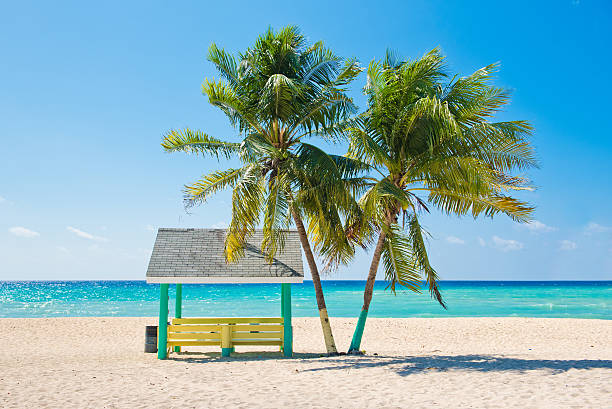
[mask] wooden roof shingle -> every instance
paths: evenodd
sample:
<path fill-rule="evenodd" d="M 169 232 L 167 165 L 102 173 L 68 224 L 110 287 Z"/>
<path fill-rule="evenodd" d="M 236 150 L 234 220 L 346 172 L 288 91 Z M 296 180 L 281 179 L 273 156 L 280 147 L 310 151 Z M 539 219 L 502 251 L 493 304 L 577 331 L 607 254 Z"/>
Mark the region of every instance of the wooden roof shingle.
<path fill-rule="evenodd" d="M 159 228 L 146 274 L 147 283 L 302 283 L 304 275 L 300 242 L 297 230 L 288 230 L 283 251 L 278 253 L 271 264 L 266 261 L 261 249 L 263 235 L 261 230 L 257 230 L 249 240 L 245 252 L 245 256 L 236 263 L 226 264 L 224 253 L 225 229 L 165 228 Z"/>

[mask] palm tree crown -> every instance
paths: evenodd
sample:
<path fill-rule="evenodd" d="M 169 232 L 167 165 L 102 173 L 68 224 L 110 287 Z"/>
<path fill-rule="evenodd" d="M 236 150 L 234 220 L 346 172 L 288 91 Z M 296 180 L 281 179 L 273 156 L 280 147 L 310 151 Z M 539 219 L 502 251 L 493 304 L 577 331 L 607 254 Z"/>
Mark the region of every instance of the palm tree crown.
<path fill-rule="evenodd" d="M 368 100 L 368 110 L 339 129 L 350 139 L 348 157 L 367 163 L 377 177 L 372 178 L 369 188 L 361 198 L 360 203 L 369 225 L 349 226 L 359 239 L 377 232 L 378 238 L 365 290 L 360 329 L 356 331 L 351 347 L 353 351 L 358 349 L 379 263 L 382 257 L 385 276 L 394 292 L 396 283 L 418 292 L 424 278 L 434 299 L 445 307 L 437 282 L 437 274 L 429 261 L 419 215 L 434 206 L 447 214 L 480 216 L 502 213 L 519 222 L 528 221 L 533 210 L 531 206 L 508 195 L 509 191 L 530 189 L 527 178 L 513 175 L 513 171 L 538 166 L 527 138 L 532 130 L 526 121 L 489 122 L 495 113 L 509 101 L 509 91 L 489 84 L 498 65 L 489 65 L 466 77 L 447 80 L 443 57 L 437 48 L 416 61 L 398 62 L 389 51 L 382 62 L 373 61 L 368 67 L 368 79 L 364 90 Z"/>
<path fill-rule="evenodd" d="M 246 166 L 212 173 L 185 188 L 185 199 L 188 206 L 203 202 L 212 194 L 226 187 L 234 187 L 232 220 L 227 241 L 227 259 L 233 261 L 239 257 L 245 236 L 251 232 L 260 220 L 259 214 L 264 213 L 264 229 L 269 232 L 264 250 L 272 257 L 277 249 L 283 230 L 277 227 L 286 226 L 289 215 L 287 203 L 297 199 L 286 195 L 299 183 L 306 183 L 313 178 L 311 173 L 306 175 L 304 168 L 309 165 L 317 166 L 317 172 L 355 172 L 356 163 L 341 157 L 329 155 L 302 140 L 315 134 L 325 136 L 327 129 L 356 111 L 352 100 L 345 95 L 344 86 L 354 79 L 360 70 L 355 61 L 338 58 L 320 42 L 308 46 L 296 27 L 289 26 L 275 34 L 271 29 L 257 39 L 255 46 L 240 54 L 238 60 L 214 44 L 209 48 L 209 59 L 217 68 L 223 79 L 219 81 L 205 80 L 202 89 L 212 105 L 219 107 L 242 135 L 241 143 L 225 142 L 198 131 L 187 129 L 170 131 L 161 145 L 168 151 L 183 151 L 225 157 L 238 155 Z M 332 169 L 325 169 L 320 165 L 334 165 Z"/>
<path fill-rule="evenodd" d="M 402 216 L 408 235 L 403 237 L 402 229 L 384 232 L 391 237 L 383 254 L 387 276 L 392 286 L 396 283 L 408 286 L 415 284 L 418 271 L 424 272 L 435 299 L 441 301 L 435 282 L 435 274 L 427 259 L 418 214 L 434 206 L 449 214 L 478 216 L 482 214 L 491 216 L 501 212 L 520 222 L 528 221 L 533 210 L 531 206 L 506 194 L 510 190 L 530 189 L 527 178 L 510 175 L 510 171 L 527 169 L 537 164 L 527 138 L 532 127 L 525 121 L 491 122 L 487 121 L 509 100 L 509 91 L 489 85 L 496 65 L 487 66 L 464 78 L 455 78 L 445 84 L 444 58 L 436 48 L 417 61 L 397 63 L 389 53 L 383 62 L 372 62 L 368 69 L 368 82 L 365 88 L 369 109 L 348 127 L 350 135 L 349 157 L 368 163 L 379 176 L 360 200 L 367 214 L 372 215 L 380 228 L 398 226 L 398 217 Z M 404 256 L 410 255 L 403 264 L 407 269 L 402 271 L 394 257 L 393 239 L 402 247 Z"/>
<path fill-rule="evenodd" d="M 318 272 L 302 220 L 304 216 L 309 223 L 308 228 L 315 245 L 321 252 L 334 255 L 337 260 L 347 260 L 352 253 L 352 246 L 342 232 L 342 212 L 348 214 L 352 203 L 351 189 L 358 189 L 362 179 L 350 178 L 365 167 L 358 161 L 335 155 L 329 155 L 322 150 L 305 142 L 304 138 L 315 135 L 326 137 L 329 130 L 357 110 L 352 100 L 345 95 L 345 87 L 362 71 L 354 60 L 345 60 L 335 55 L 320 42 L 309 45 L 296 27 L 289 26 L 276 33 L 271 29 L 257 39 L 254 45 L 236 58 L 213 44 L 209 50 L 209 59 L 221 74 L 222 80 L 205 80 L 202 89 L 211 104 L 222 110 L 239 133 L 241 141 L 237 143 L 223 141 L 201 132 L 188 129 L 174 130 L 167 134 L 162 144 L 165 150 L 209 154 L 218 157 L 239 156 L 243 166 L 214 172 L 185 187 L 186 205 L 202 203 L 215 192 L 228 187 L 233 188 L 232 217 L 225 243 L 226 259 L 231 262 L 242 256 L 247 239 L 259 224 L 263 224 L 264 237 L 262 249 L 270 261 L 283 246 L 285 234 L 293 219 L 298 229 L 313 277 L 320 310 L 326 310 Z M 322 324 L 330 326 L 325 312 L 321 316 Z M 328 344 L 328 350 L 332 351 L 333 338 Z M 332 336 L 329 329 L 326 340 Z"/>

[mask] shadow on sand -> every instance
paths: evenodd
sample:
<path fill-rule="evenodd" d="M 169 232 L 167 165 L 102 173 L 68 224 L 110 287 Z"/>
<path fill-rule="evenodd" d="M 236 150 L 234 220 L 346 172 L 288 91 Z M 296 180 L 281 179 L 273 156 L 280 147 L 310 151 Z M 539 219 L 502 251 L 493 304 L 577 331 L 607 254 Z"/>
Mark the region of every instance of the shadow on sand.
<path fill-rule="evenodd" d="M 378 367 L 386 367 L 402 376 L 432 371 L 466 370 L 484 372 L 521 372 L 535 370 L 545 370 L 555 373 L 561 373 L 573 369 L 594 369 L 599 368 L 612 369 L 612 360 L 553 360 L 509 358 L 492 355 L 466 355 L 446 356 L 433 355 L 429 356 L 402 357 L 382 356 L 347 357 L 344 361 L 332 366 L 308 369 L 302 371 L 330 371 Z"/>
<path fill-rule="evenodd" d="M 273 360 L 308 360 L 326 357 L 326 354 L 316 353 L 294 353 L 293 357 L 284 357 L 280 352 L 244 352 L 232 353 L 230 357 L 222 357 L 220 352 L 190 352 L 183 353 L 173 353 L 168 356 L 166 360 L 171 360 L 194 363 L 208 363 L 212 361 L 250 361 Z"/>
<path fill-rule="evenodd" d="M 346 355 L 327 358 L 324 354 L 310 353 L 295 353 L 292 358 L 285 358 L 277 352 L 255 352 L 233 353 L 230 358 L 221 357 L 220 353 L 210 352 L 191 352 L 183 354 L 172 354 L 167 359 L 195 363 L 205 363 L 213 361 L 250 361 L 273 360 L 296 360 L 304 363 L 311 362 L 315 360 L 329 365 L 313 368 L 303 368 L 301 372 L 333 371 L 354 370 L 369 368 L 386 368 L 397 373 L 402 376 L 433 371 L 464 370 L 484 372 L 522 372 L 536 370 L 545 370 L 554 374 L 568 371 L 572 369 L 612 369 L 612 360 L 551 360 L 514 358 L 491 355 L 436 355 L 407 357 L 389 356 L 352 356 Z"/>

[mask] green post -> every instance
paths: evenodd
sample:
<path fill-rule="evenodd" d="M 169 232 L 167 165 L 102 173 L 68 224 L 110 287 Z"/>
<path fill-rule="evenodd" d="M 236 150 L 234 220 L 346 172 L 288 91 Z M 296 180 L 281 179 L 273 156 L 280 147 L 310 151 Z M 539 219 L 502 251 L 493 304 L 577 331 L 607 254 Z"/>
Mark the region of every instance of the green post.
<path fill-rule="evenodd" d="M 159 313 L 158 336 L 158 359 L 165 359 L 167 355 L 167 330 L 168 308 L 168 284 L 160 284 L 160 309 Z"/>
<path fill-rule="evenodd" d="M 292 325 L 291 318 L 292 320 L 291 305 L 291 283 L 281 283 L 281 313 L 284 320 L 284 333 L 283 352 L 285 357 L 291 357 L 293 353 L 293 349 L 292 344 L 293 344 Z"/>
<path fill-rule="evenodd" d="M 182 318 L 182 284 L 177 284 L 176 286 L 175 307 L 175 318 Z M 174 349 L 175 352 L 179 352 L 181 351 L 181 347 L 179 346 L 175 346 Z"/>
<path fill-rule="evenodd" d="M 175 318 L 182 318 L 182 284 L 177 284 L 176 287 L 176 291 L 175 310 Z"/>
<path fill-rule="evenodd" d="M 284 304 L 285 292 L 284 286 L 285 285 L 281 284 L 281 317 L 284 317 L 285 315 L 285 302 Z"/>
<path fill-rule="evenodd" d="M 368 310 L 362 309 L 355 330 L 349 350 L 349 353 L 359 353 L 360 349 L 360 346 L 362 338 L 368 313 Z"/>
<path fill-rule="evenodd" d="M 285 295 L 285 290 L 283 284 L 281 284 L 281 317 L 284 318 L 285 316 L 285 301 L 284 303 Z M 280 347 L 280 351 L 282 352 L 284 348 L 284 345 Z"/>

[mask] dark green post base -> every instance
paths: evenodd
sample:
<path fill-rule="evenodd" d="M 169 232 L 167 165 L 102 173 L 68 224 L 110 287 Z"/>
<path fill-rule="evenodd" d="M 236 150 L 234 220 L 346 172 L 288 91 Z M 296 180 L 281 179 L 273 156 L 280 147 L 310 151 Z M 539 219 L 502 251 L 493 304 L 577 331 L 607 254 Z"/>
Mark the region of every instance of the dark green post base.
<path fill-rule="evenodd" d="M 360 354 L 360 346 L 363 334 L 368 313 L 368 310 L 363 310 L 362 308 L 355 330 L 350 347 L 348 353 L 351 354 Z"/>
<path fill-rule="evenodd" d="M 221 356 L 224 357 L 230 357 L 230 355 L 234 348 L 222 348 L 222 351 Z"/>

